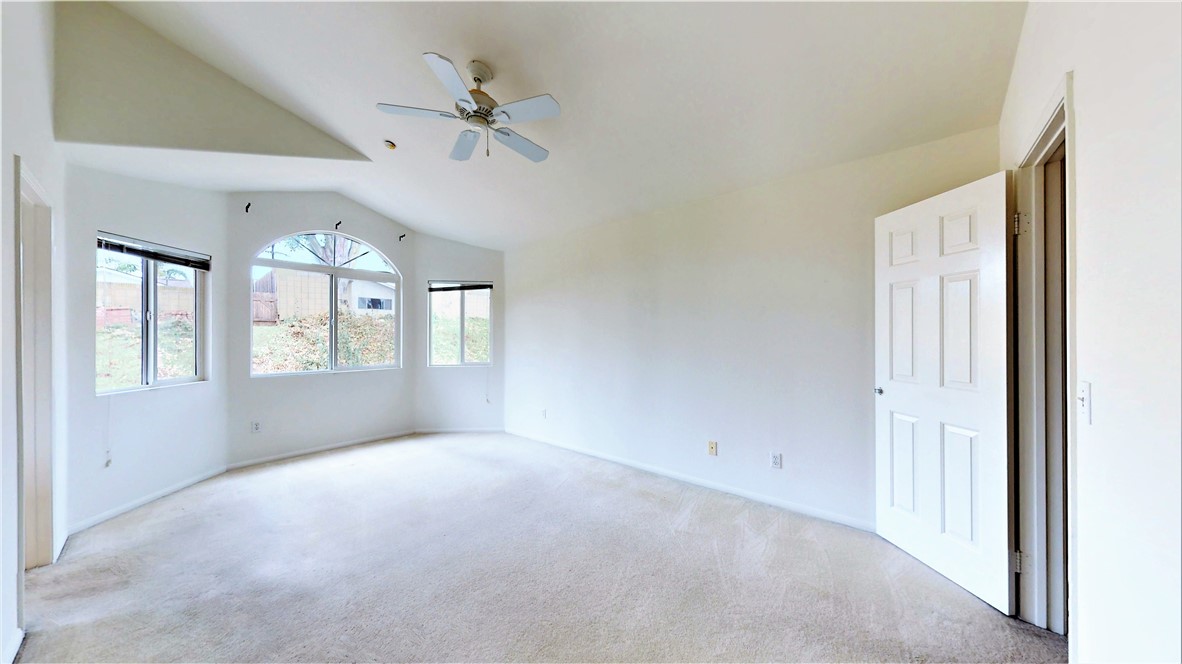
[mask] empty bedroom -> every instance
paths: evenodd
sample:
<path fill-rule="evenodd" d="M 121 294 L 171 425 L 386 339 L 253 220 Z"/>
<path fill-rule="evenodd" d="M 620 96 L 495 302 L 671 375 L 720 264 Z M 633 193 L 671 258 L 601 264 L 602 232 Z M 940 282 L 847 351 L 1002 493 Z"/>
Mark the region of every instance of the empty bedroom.
<path fill-rule="evenodd" d="M 0 1 L 0 662 L 1180 662 L 1182 648 L 1182 2 L 18 2 Z"/>

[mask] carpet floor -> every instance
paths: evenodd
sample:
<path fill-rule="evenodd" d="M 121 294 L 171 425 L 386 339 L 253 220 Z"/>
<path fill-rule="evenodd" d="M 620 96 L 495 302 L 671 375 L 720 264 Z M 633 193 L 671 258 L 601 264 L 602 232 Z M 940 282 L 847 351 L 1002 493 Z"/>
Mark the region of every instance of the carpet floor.
<path fill-rule="evenodd" d="M 587 661 L 877 661 L 906 662 L 1067 661 L 1064 638 L 1006 617 L 875 535 L 508 435 L 468 434 L 412 436 L 228 472 L 71 536 L 59 563 L 27 574 L 26 611 L 28 635 L 18 661 Z"/>

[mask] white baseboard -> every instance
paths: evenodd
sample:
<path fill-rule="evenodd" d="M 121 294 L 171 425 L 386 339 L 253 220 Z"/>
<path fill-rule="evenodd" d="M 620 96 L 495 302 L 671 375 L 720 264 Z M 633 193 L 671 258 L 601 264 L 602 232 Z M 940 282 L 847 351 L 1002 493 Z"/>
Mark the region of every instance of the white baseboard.
<path fill-rule="evenodd" d="M 10 642 L 5 644 L 1 661 L 5 664 L 12 664 L 23 643 L 25 633 L 23 629 L 17 627 Z"/>
<path fill-rule="evenodd" d="M 691 484 L 731 494 L 791 511 L 873 533 L 876 524 L 818 508 L 751 491 L 741 488 L 686 474 L 620 457 L 605 454 L 592 450 L 548 440 L 543 440 L 507 429 L 507 433 L 578 453 L 619 464 Z"/>
<path fill-rule="evenodd" d="M 500 428 L 430 428 L 426 429 L 418 429 L 413 433 L 420 434 L 464 433 L 505 433 L 504 429 Z"/>
<path fill-rule="evenodd" d="M 71 536 L 72 535 L 119 515 L 148 503 L 197 483 L 221 474 L 226 471 L 224 467 L 217 467 L 160 490 L 135 499 L 117 507 L 105 511 L 101 513 L 71 524 L 68 529 Z"/>
<path fill-rule="evenodd" d="M 247 467 L 309 455 L 342 448 L 400 438 L 417 433 L 414 429 L 375 437 L 336 442 L 321 446 L 242 461 L 235 462 L 227 465 L 226 470 L 235 470 Z"/>
<path fill-rule="evenodd" d="M 86 529 L 157 499 L 228 471 L 352 446 L 395 439 L 421 433 L 502 433 L 503 429 L 434 429 L 408 430 L 370 438 L 342 441 L 312 448 L 288 452 L 270 456 L 235 462 L 223 467 L 216 468 L 163 489 L 144 496 L 81 521 L 70 524 L 67 532 L 71 535 Z"/>
<path fill-rule="evenodd" d="M 457 433 L 504 433 L 503 429 L 489 428 L 445 428 L 441 429 L 420 429 L 408 430 L 372 438 L 359 439 L 334 443 L 307 449 L 232 463 L 227 466 L 227 470 L 235 470 L 251 466 L 289 459 L 347 447 L 395 439 L 418 434 Z"/>
<path fill-rule="evenodd" d="M 290 451 L 280 454 L 231 463 L 227 467 L 216 468 L 168 487 L 125 503 L 101 513 L 71 524 L 69 529 L 71 535 L 91 527 L 155 500 L 168 495 L 231 470 L 277 461 L 320 453 L 326 451 L 383 441 L 388 441 L 417 434 L 495 434 L 501 434 L 502 429 L 410 429 L 372 438 L 360 438 L 354 441 L 342 441 L 308 449 Z"/>

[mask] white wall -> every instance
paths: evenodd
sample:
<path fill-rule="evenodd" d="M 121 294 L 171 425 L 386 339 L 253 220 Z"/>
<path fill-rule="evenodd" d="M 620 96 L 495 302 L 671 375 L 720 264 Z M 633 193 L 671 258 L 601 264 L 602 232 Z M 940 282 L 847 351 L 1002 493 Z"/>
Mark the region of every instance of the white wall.
<path fill-rule="evenodd" d="M 254 194 L 253 223 L 243 223 L 240 205 L 222 194 L 138 180 L 78 167 L 67 169 L 53 132 L 54 5 L 35 3 L 3 3 L 0 13 L 4 62 L 0 200 L 0 340 L 5 351 L 0 359 L 0 661 L 11 661 L 21 640 L 18 618 L 17 442 L 15 432 L 15 202 L 16 176 L 13 157 L 18 156 L 44 189 L 54 210 L 54 345 L 56 407 L 54 513 L 56 550 L 60 550 L 66 534 L 226 468 L 226 464 L 413 430 L 420 408 L 432 428 L 465 429 L 500 428 L 500 368 L 459 373 L 437 381 L 414 371 L 425 362 L 425 301 L 420 293 L 407 299 L 416 308 L 406 319 L 406 360 L 411 370 L 277 379 L 264 390 L 249 379 L 249 253 L 274 236 L 345 220 L 342 230 L 356 232 L 392 256 L 412 284 L 416 264 L 432 276 L 437 259 L 445 276 L 500 281 L 501 254 L 422 236 L 428 257 L 416 259 L 410 252 L 414 234 L 399 246 L 401 227 L 335 194 Z M 99 229 L 205 252 L 214 256 L 206 330 L 210 343 L 209 382 L 104 396 L 94 395 L 94 239 Z M 327 423 L 310 426 L 301 417 L 335 398 L 380 415 L 344 426 Z M 447 412 L 414 397 L 414 378 L 422 378 L 434 395 L 450 392 L 457 409 Z M 250 437 L 243 423 L 259 412 L 302 426 L 267 426 L 263 434 Z M 109 447 L 113 464 L 104 465 Z"/>
<path fill-rule="evenodd" d="M 56 3 L 56 30 L 55 130 L 59 141 L 161 147 L 241 153 L 299 156 L 368 161 L 363 155 L 171 42 L 119 9 L 103 2 Z"/>
<path fill-rule="evenodd" d="M 64 277 L 69 286 L 67 321 L 69 411 L 70 531 L 76 531 L 156 497 L 233 466 L 424 429 L 440 430 L 501 429 L 503 375 L 499 366 L 435 372 L 426 368 L 426 276 L 501 281 L 502 254 L 414 233 L 346 198 L 332 193 L 216 193 L 153 182 L 72 166 L 68 172 L 67 203 L 73 208 L 65 233 Z M 269 241 L 303 230 L 331 230 L 341 221 L 340 231 L 359 237 L 384 253 L 402 272 L 408 296 L 403 304 L 404 368 L 323 374 L 250 377 L 250 261 Z M 212 255 L 206 325 L 209 353 L 207 382 L 96 396 L 94 392 L 94 240 L 99 229 Z M 495 339 L 501 338 L 499 300 L 494 303 Z M 249 433 L 252 419 L 263 424 L 260 434 Z M 108 448 L 113 462 L 105 466 Z"/>
<path fill-rule="evenodd" d="M 250 261 L 266 244 L 285 235 L 306 231 L 333 231 L 338 220 L 342 222 L 339 231 L 357 237 L 383 253 L 402 273 L 404 284 L 413 277 L 415 236 L 405 228 L 336 193 L 236 193 L 228 196 L 227 213 L 231 229 L 229 259 L 223 269 L 229 286 L 228 382 L 231 395 L 227 434 L 229 445 L 228 462 L 232 465 L 285 456 L 319 448 L 369 440 L 414 431 L 413 379 L 408 368 L 298 375 L 251 377 Z M 403 329 L 405 348 L 415 329 L 413 321 Z M 260 421 L 261 433 L 250 433 L 251 421 Z M 406 238 L 399 243 L 398 236 L 407 233 Z"/>
<path fill-rule="evenodd" d="M 70 531 L 77 531 L 155 497 L 237 465 L 428 429 L 501 429 L 501 367 L 458 370 L 437 377 L 427 373 L 425 277 L 415 278 L 418 269 L 432 278 L 468 278 L 501 282 L 501 253 L 409 233 L 404 227 L 334 193 L 266 193 L 222 194 L 151 182 L 79 167 L 69 167 L 67 199 L 73 210 L 65 234 L 64 278 L 69 287 L 67 320 L 69 409 Z M 303 230 L 332 230 L 341 221 L 340 231 L 357 236 L 380 250 L 401 270 L 409 296 L 403 304 L 404 369 L 261 377 L 250 377 L 250 261 L 267 242 Z M 94 392 L 93 270 L 94 240 L 99 229 L 212 255 L 206 330 L 209 345 L 207 382 L 96 396 Z M 263 424 L 260 434 L 248 432 L 252 419 Z M 494 304 L 494 321 L 501 318 L 498 304 Z M 105 466 L 108 448 L 113 462 Z"/>
<path fill-rule="evenodd" d="M 1073 661 L 1179 661 L 1182 594 L 1182 456 L 1179 430 L 1182 364 L 1179 347 L 1182 302 L 1182 234 L 1180 230 L 1182 169 L 1182 8 L 1177 4 L 1122 4 L 1032 3 L 1027 14 L 1000 125 L 1001 166 L 1011 169 L 1022 159 L 1045 119 L 1042 114 L 1065 73 L 1074 71 L 1075 234 L 1076 369 L 1079 380 L 1093 383 L 1093 424 L 1079 423 L 1076 445 L 1075 513 L 1069 638 Z"/>
<path fill-rule="evenodd" d="M 988 128 L 912 148 L 821 170 L 779 178 L 765 185 L 569 234 L 506 253 L 507 315 L 506 429 L 511 432 L 652 469 L 870 530 L 874 521 L 873 342 L 873 218 L 996 171 L 996 130 Z M 785 470 L 770 470 L 768 455 L 783 452 Z M 706 440 L 718 440 L 719 456 L 706 456 Z"/>
<path fill-rule="evenodd" d="M 426 279 L 457 278 L 501 281 L 502 254 L 416 233 L 336 193 L 238 193 L 230 195 L 227 209 L 232 230 L 228 264 L 225 269 L 229 287 L 228 379 L 231 398 L 228 423 L 229 463 L 235 465 L 349 443 L 387 437 L 425 429 L 440 430 L 502 429 L 502 372 L 499 363 L 491 369 L 426 369 Z M 403 368 L 321 374 L 250 377 L 250 262 L 268 242 L 293 233 L 312 230 L 333 231 L 337 221 L 342 221 L 339 231 L 357 237 L 382 252 L 402 272 L 404 293 L 401 316 L 403 327 Z M 500 318 L 499 299 L 494 301 L 494 342 L 499 343 Z M 261 422 L 262 432 L 253 435 L 249 430 L 251 420 Z"/>
<path fill-rule="evenodd" d="M 415 420 L 419 431 L 493 430 L 499 431 L 504 429 L 504 394 L 505 336 L 503 253 L 422 235 L 416 237 L 415 283 L 408 284 L 411 308 L 408 320 L 420 320 L 421 332 L 412 349 L 417 374 Z M 427 283 L 432 280 L 490 281 L 495 285 L 492 294 L 492 332 L 491 365 L 479 367 L 428 367 L 428 336 L 426 332 L 428 317 Z"/>
<path fill-rule="evenodd" d="M 53 18 L 51 5 L 3 3 L 1 10 L 3 79 L 2 86 L 3 111 L 0 153 L 2 176 L 0 180 L 0 248 L 0 344 L 5 350 L 0 360 L 0 392 L 3 396 L 0 406 L 0 661 L 10 661 L 20 643 L 17 612 L 17 583 L 19 578 L 17 514 L 17 445 L 15 423 L 15 267 L 15 183 L 14 156 L 19 155 L 45 190 L 54 209 L 56 228 L 64 216 L 64 163 L 53 141 L 52 125 Z M 55 525 L 61 530 L 66 511 L 61 501 L 66 495 L 55 493 Z M 61 468 L 55 468 L 55 481 L 61 486 Z M 55 442 L 55 451 L 62 451 L 60 435 Z M 55 532 L 56 544 L 60 544 L 61 532 Z"/>
<path fill-rule="evenodd" d="M 226 454 L 225 428 L 228 397 L 224 348 L 226 344 L 227 247 L 225 195 L 147 181 L 71 166 L 68 171 L 67 202 L 71 212 L 66 225 L 64 273 L 68 286 L 66 323 L 69 402 L 69 516 L 72 533 L 149 499 L 224 470 Z M 203 328 L 213 352 L 207 361 L 208 381 L 95 396 L 94 263 L 96 234 L 100 230 L 204 253 L 212 257 L 212 269 L 207 282 L 209 307 Z M 105 466 L 109 448 L 112 464 Z"/>

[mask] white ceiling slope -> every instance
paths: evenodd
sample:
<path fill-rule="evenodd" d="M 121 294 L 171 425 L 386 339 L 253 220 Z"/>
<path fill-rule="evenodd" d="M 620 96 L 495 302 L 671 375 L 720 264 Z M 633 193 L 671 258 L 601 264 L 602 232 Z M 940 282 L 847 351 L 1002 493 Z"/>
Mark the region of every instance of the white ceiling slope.
<path fill-rule="evenodd" d="M 60 2 L 54 6 L 54 134 L 58 141 L 130 146 L 175 148 L 191 150 L 368 161 L 364 156 L 214 67 L 206 63 L 105 2 Z"/>
<path fill-rule="evenodd" d="M 997 123 L 1026 7 L 1009 3 L 838 4 L 522 3 L 124 3 L 117 6 L 191 52 L 289 110 L 365 153 L 372 164 L 143 149 L 70 146 L 71 158 L 99 168 L 225 190 L 334 189 L 421 232 L 495 248 L 509 248 L 560 231 L 647 211 L 763 182 L 777 175 L 890 151 Z M 562 117 L 514 127 L 552 152 L 548 161 L 534 164 L 494 142 L 490 159 L 479 153 L 466 163 L 447 159 L 461 123 L 384 115 L 373 108 L 377 101 L 447 110 L 447 95 L 420 58 L 424 51 L 442 52 L 460 66 L 474 58 L 491 64 L 496 77 L 486 88 L 500 103 L 549 92 L 562 104 Z M 387 137 L 399 145 L 392 153 L 381 144 Z"/>

